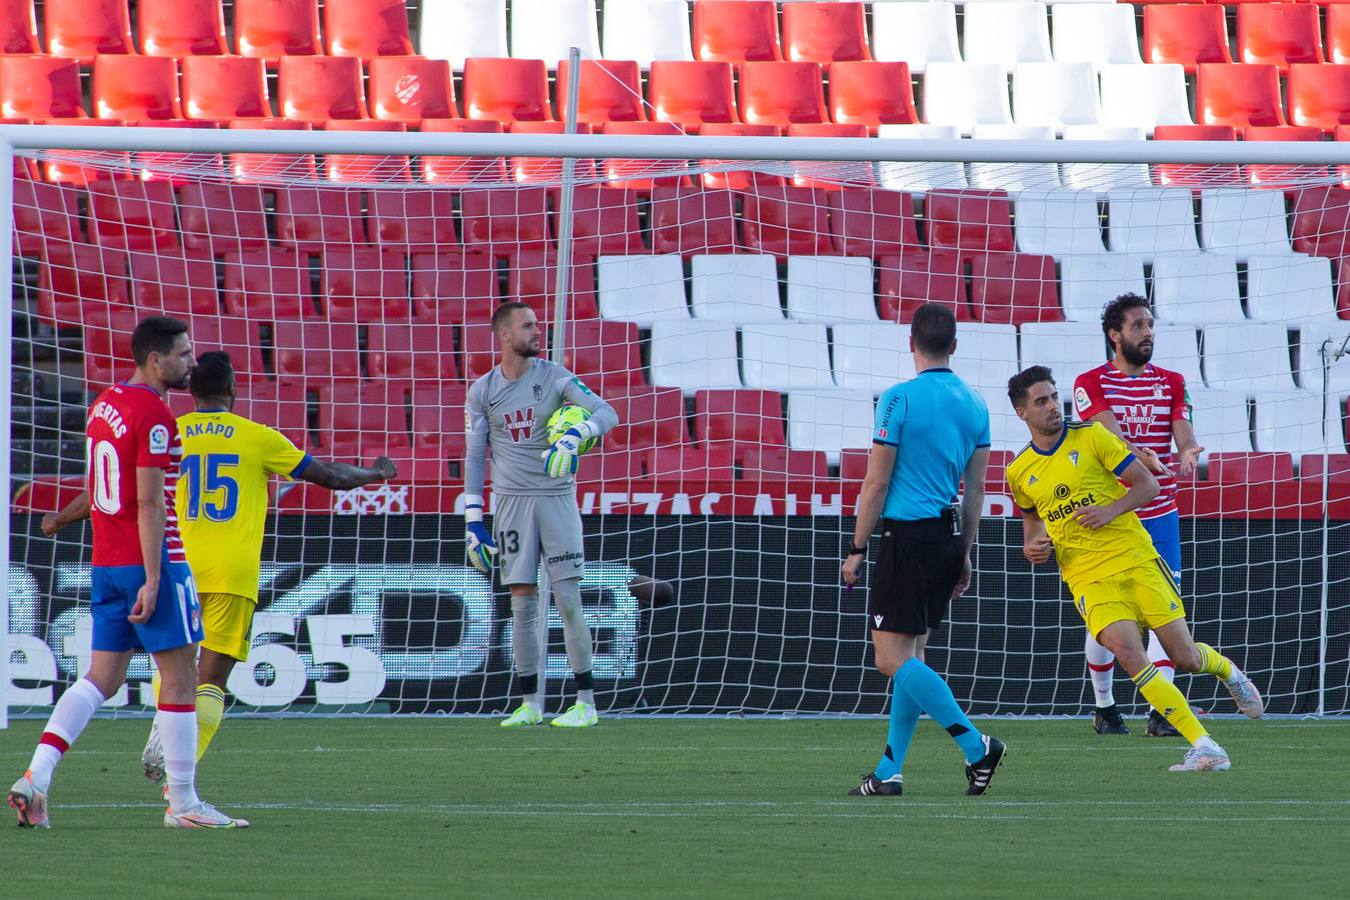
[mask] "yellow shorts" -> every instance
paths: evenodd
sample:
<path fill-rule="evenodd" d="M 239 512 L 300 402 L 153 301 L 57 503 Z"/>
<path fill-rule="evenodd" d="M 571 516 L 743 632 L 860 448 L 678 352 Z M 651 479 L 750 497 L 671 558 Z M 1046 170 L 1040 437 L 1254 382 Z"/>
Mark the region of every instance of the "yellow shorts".
<path fill-rule="evenodd" d="M 1107 626 L 1118 621 L 1135 621 L 1143 629 L 1153 630 L 1185 616 L 1185 610 L 1175 582 L 1166 564 L 1160 559 L 1155 559 L 1154 564 L 1135 566 L 1098 581 L 1079 586 L 1075 592 L 1074 604 L 1094 638 Z"/>
<path fill-rule="evenodd" d="M 204 634 L 203 647 L 241 662 L 246 661 L 250 650 L 250 630 L 256 602 L 246 597 L 227 593 L 202 593 L 199 597 L 202 609 L 202 621 Z"/>

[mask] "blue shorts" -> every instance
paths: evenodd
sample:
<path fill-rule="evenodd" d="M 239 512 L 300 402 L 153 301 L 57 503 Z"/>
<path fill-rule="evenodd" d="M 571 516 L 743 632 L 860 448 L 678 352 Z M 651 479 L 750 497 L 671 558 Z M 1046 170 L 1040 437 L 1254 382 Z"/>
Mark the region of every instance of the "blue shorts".
<path fill-rule="evenodd" d="M 170 564 L 162 563 L 160 588 L 154 613 L 145 624 L 132 624 L 128 619 L 138 592 L 146 580 L 144 566 L 92 566 L 91 610 L 93 619 L 92 650 L 120 652 L 142 649 L 152 653 L 200 642 L 203 638 L 200 607 L 189 566 L 185 563 Z"/>
<path fill-rule="evenodd" d="M 1141 523 L 1150 535 L 1156 552 L 1172 571 L 1176 584 L 1180 587 L 1182 579 L 1181 544 L 1179 526 L 1179 515 L 1176 510 L 1164 515 L 1145 519 L 1141 519 Z"/>

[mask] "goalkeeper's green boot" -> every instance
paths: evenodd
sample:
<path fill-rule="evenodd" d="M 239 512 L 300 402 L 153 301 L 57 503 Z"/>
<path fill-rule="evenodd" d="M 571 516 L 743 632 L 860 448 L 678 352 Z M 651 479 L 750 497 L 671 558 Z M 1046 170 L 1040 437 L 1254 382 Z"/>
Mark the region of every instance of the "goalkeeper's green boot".
<path fill-rule="evenodd" d="M 542 713 L 534 707 L 527 703 L 522 703 L 511 715 L 500 723 L 500 727 L 513 727 L 541 725 L 543 721 Z"/>
<path fill-rule="evenodd" d="M 578 701 L 564 713 L 554 718 L 550 724 L 555 727 L 580 728 L 598 725 L 598 714 L 594 705 Z"/>

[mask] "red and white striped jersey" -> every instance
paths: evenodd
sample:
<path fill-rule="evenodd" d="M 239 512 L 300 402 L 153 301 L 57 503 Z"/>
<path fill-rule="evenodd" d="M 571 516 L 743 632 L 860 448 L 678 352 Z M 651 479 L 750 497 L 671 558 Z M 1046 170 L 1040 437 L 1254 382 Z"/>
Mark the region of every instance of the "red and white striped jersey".
<path fill-rule="evenodd" d="M 1172 467 L 1173 423 L 1189 416 L 1185 381 L 1181 374 L 1150 364 L 1138 375 L 1128 375 L 1109 362 L 1078 376 L 1074 386 L 1074 408 L 1083 422 L 1107 410 L 1114 414 L 1121 431 L 1128 441 L 1139 447 L 1154 450 L 1165 465 Z M 1156 475 L 1161 490 L 1155 501 L 1135 511 L 1142 520 L 1176 511 L 1176 482 L 1172 475 Z"/>

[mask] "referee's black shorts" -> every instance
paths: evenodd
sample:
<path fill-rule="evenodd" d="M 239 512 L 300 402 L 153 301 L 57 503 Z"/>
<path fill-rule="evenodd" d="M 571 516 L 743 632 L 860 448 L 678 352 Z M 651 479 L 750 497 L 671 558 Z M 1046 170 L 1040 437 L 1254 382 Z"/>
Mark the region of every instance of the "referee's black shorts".
<path fill-rule="evenodd" d="M 949 518 L 936 518 L 916 521 L 882 520 L 883 533 L 869 591 L 869 625 L 873 630 L 919 635 L 938 629 L 946 616 L 953 591 L 962 571 L 964 555 L 964 539 L 954 532 Z"/>

